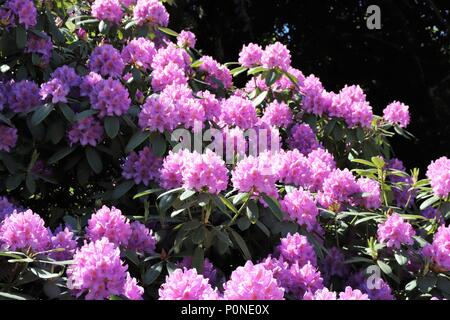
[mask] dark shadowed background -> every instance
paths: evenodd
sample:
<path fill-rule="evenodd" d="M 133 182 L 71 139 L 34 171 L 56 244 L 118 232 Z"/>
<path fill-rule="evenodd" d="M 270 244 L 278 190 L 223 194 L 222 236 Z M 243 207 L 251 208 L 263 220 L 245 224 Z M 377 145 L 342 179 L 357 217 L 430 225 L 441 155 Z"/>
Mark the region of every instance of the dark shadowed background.
<path fill-rule="evenodd" d="M 405 141 L 402 137 L 393 141 L 395 151 L 408 167 L 419 166 L 423 173 L 430 161 L 444 155 L 450 156 L 450 56 L 449 38 L 450 24 L 450 1 L 412 0 L 359 1 L 349 0 L 174 0 L 175 4 L 168 7 L 171 14 L 171 29 L 189 29 L 198 36 L 197 46 L 205 54 L 210 54 L 223 62 L 236 61 L 242 45 L 251 42 L 266 44 L 276 40 L 283 42 L 291 50 L 293 66 L 302 70 L 305 75 L 313 73 L 321 78 L 327 90 L 337 91 L 346 84 L 360 84 L 367 94 L 375 113 L 381 114 L 384 107 L 394 100 L 399 100 L 409 105 L 413 120 L 408 128 L 416 137 L 418 141 Z M 380 5 L 382 30 L 368 30 L 365 19 L 367 7 L 373 4 Z"/>

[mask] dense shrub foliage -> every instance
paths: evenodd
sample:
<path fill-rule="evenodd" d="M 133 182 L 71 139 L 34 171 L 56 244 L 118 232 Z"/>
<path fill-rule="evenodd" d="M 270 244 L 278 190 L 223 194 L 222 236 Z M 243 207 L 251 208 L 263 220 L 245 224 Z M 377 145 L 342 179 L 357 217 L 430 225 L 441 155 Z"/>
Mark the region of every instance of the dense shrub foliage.
<path fill-rule="evenodd" d="M 358 85 L 347 85 L 338 92 L 327 91 L 315 75 L 306 76 L 292 66 L 289 49 L 278 41 L 263 48 L 255 43 L 243 47 L 237 62 L 220 63 L 195 48 L 196 36 L 187 30 L 179 33 L 167 28 L 170 19 L 164 4 L 157 0 L 34 1 L 28 0 L 1 0 L 0 165 L 0 273 L 0 297 L 20 299 L 310 299 L 437 299 L 450 297 L 450 228 L 445 226 L 450 214 L 450 160 L 444 157 L 431 162 L 426 173 L 407 169 L 394 157 L 388 140 L 395 134 L 411 139 L 409 107 L 397 100 L 386 106 L 382 116 L 374 115 L 363 91 Z M 236 77 L 248 82 L 242 89 L 232 84 Z"/>

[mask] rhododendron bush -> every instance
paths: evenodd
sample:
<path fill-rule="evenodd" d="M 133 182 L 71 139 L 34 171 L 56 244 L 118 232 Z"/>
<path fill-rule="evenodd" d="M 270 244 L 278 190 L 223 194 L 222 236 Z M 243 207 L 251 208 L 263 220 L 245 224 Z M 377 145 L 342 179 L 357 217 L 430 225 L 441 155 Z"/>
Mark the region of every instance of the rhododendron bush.
<path fill-rule="evenodd" d="M 396 133 L 407 140 L 413 137 L 406 129 L 411 120 L 407 104 L 393 100 L 380 115 L 375 115 L 361 86 L 348 84 L 338 92 L 329 92 L 315 75 L 305 75 L 291 63 L 290 50 L 282 43 L 244 45 L 236 62 L 221 63 L 197 49 L 195 35 L 187 30 L 177 33 L 169 28 L 168 3 L 152 0 L 39 1 L 25 0 L 2 0 L 0 11 L 0 59 L 0 297 L 18 299 L 272 299 L 317 300 L 448 299 L 450 295 L 450 201 L 450 158 L 431 159 L 427 172 L 405 168 L 391 148 L 389 141 Z"/>

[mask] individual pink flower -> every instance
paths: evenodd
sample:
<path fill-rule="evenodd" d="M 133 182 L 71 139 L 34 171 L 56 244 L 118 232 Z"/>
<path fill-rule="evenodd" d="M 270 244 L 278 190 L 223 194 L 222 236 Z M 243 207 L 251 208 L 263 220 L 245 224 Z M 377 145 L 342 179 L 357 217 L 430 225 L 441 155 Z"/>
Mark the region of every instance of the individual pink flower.
<path fill-rule="evenodd" d="M 363 294 L 360 290 L 356 289 L 352 289 L 351 287 L 347 286 L 345 289 L 345 291 L 340 293 L 339 295 L 339 299 L 337 300 L 369 300 L 369 298 L 367 294 Z"/>
<path fill-rule="evenodd" d="M 244 45 L 241 50 L 239 54 L 239 60 L 238 60 L 241 65 L 245 67 L 250 68 L 261 64 L 261 60 L 263 53 L 263 49 L 259 45 L 252 43 L 247 44 L 249 45 Z"/>
<path fill-rule="evenodd" d="M 96 119 L 92 116 L 89 116 L 73 124 L 69 131 L 68 130 L 67 136 L 71 145 L 78 144 L 83 146 L 90 145 L 94 147 L 100 143 L 103 139 L 104 131 L 102 124 Z"/>
<path fill-rule="evenodd" d="M 404 221 L 402 217 L 399 214 L 395 213 L 390 216 L 387 219 L 384 223 L 378 225 L 377 235 L 380 242 L 385 243 L 387 247 L 391 247 L 399 249 L 402 244 L 411 245 L 414 243 L 413 237 L 416 233 L 410 223 Z"/>
<path fill-rule="evenodd" d="M 47 250 L 50 244 L 50 233 L 44 225 L 44 221 L 38 214 L 34 213 L 30 210 L 28 210 L 21 212 L 15 211 L 4 219 L 0 225 L 0 247 L 5 250 L 9 251 L 26 250 L 30 249 L 35 252 Z"/>
<path fill-rule="evenodd" d="M 286 72 L 289 68 L 291 63 L 291 57 L 290 52 L 287 47 L 279 42 L 274 42 L 276 43 L 266 46 L 262 55 L 261 60 L 263 66 L 268 69 L 278 68 Z"/>
<path fill-rule="evenodd" d="M 122 167 L 122 176 L 127 179 L 133 179 L 137 185 L 141 183 L 148 187 L 150 181 L 157 181 L 159 178 L 159 170 L 162 165 L 162 158 L 155 156 L 149 147 L 145 147 L 137 153 L 132 151 L 126 158 Z"/>
<path fill-rule="evenodd" d="M 21 80 L 23 81 L 16 82 L 11 85 L 10 91 L 8 95 L 8 100 L 9 108 L 13 111 L 17 113 L 23 112 L 27 112 L 31 110 L 40 105 L 41 101 L 39 93 L 39 89 L 35 82 L 27 80 Z"/>
<path fill-rule="evenodd" d="M 120 258 L 120 249 L 114 244 L 110 242 L 105 237 L 86 244 L 77 250 L 73 258 L 74 262 L 67 268 L 67 285 L 74 295 L 78 297 L 85 294 L 85 300 L 102 300 L 107 298 L 111 295 L 123 295 L 127 277 L 127 266 L 123 264 Z"/>
<path fill-rule="evenodd" d="M 230 72 L 226 66 L 221 65 L 215 60 L 209 56 L 204 56 L 200 59 L 201 63 L 198 69 L 206 74 L 205 81 L 213 88 L 218 88 L 222 85 L 226 89 L 231 87 L 232 83 L 232 76 Z"/>
<path fill-rule="evenodd" d="M 306 237 L 297 233 L 291 235 L 289 232 L 286 237 L 281 239 L 280 243 L 277 247 L 277 251 L 284 260 L 291 264 L 297 263 L 302 266 L 309 262 L 314 266 L 318 265 L 317 264 L 317 258 L 314 249 L 308 241 Z"/>
<path fill-rule="evenodd" d="M 336 169 L 330 173 L 328 177 L 324 180 L 322 188 L 318 195 L 318 200 L 321 205 L 327 208 L 333 205 L 341 205 L 345 203 L 350 203 L 352 199 L 352 195 L 359 192 L 359 187 L 352 173 L 347 169 L 342 170 L 340 169 Z"/>
<path fill-rule="evenodd" d="M 356 181 L 359 187 L 362 194 L 360 200 L 359 198 L 357 202 L 364 207 L 368 209 L 378 209 L 381 205 L 381 191 L 379 183 L 377 181 L 367 178 L 361 178 Z"/>
<path fill-rule="evenodd" d="M 121 55 L 124 63 L 134 65 L 145 70 L 149 70 L 151 68 L 151 64 L 156 53 L 155 46 L 153 42 L 143 37 L 139 37 L 130 41 L 122 50 Z"/>
<path fill-rule="evenodd" d="M 330 292 L 328 288 L 317 289 L 314 293 L 308 292 L 306 292 L 303 298 L 303 300 L 337 300 L 336 292 L 331 291 Z"/>
<path fill-rule="evenodd" d="M 121 245 L 127 246 L 129 240 L 132 234 L 132 230 L 128 219 L 124 216 L 120 210 L 114 207 L 109 208 L 105 206 L 95 212 L 88 221 L 88 224 L 86 230 L 87 237 L 92 241 L 96 241 L 105 237 L 111 242 L 118 246 Z"/>
<path fill-rule="evenodd" d="M 127 275 L 123 290 L 123 294 L 127 299 L 132 300 L 143 300 L 142 295 L 143 297 L 144 291 L 143 287 L 139 286 L 137 282 L 136 278 L 131 277 L 131 276 L 128 271 Z"/>
<path fill-rule="evenodd" d="M 137 221 L 135 221 L 130 224 L 131 228 L 131 235 L 128 241 L 127 249 L 142 253 L 147 253 L 149 254 L 154 253 L 156 243 L 156 239 L 154 235 L 152 230 L 148 229 L 145 225 Z"/>
<path fill-rule="evenodd" d="M 63 228 L 58 228 L 55 233 L 51 238 L 51 249 L 59 249 L 59 250 L 63 249 L 63 251 L 57 251 L 49 253 L 49 256 L 54 259 L 59 261 L 66 260 L 70 260 L 73 256 L 77 247 L 77 242 L 74 238 L 74 233 L 67 227 Z"/>
<path fill-rule="evenodd" d="M 228 184 L 228 172 L 225 165 L 225 162 L 209 149 L 207 149 L 205 154 L 200 154 L 195 152 L 189 157 L 189 161 L 186 162 L 182 171 L 183 187 L 186 189 L 193 189 L 199 191 L 206 191 L 210 193 L 216 194 L 226 189 Z"/>
<path fill-rule="evenodd" d="M 290 136 L 289 136 L 287 141 L 290 148 L 293 149 L 297 149 L 305 155 L 307 155 L 321 146 L 314 132 L 311 127 L 307 124 L 296 124 L 291 130 Z"/>
<path fill-rule="evenodd" d="M 163 161 L 162 167 L 160 171 L 160 180 L 161 186 L 165 189 L 171 189 L 181 187 L 183 180 L 182 173 L 184 169 L 186 162 L 190 161 L 190 157 L 192 153 L 185 149 L 182 149 L 177 152 L 169 151 L 169 153 Z"/>
<path fill-rule="evenodd" d="M 276 279 L 273 276 L 272 271 L 265 269 L 263 265 L 259 264 L 254 265 L 251 261 L 247 261 L 245 265 L 236 269 L 232 273 L 229 281 L 224 284 L 224 300 L 284 300 L 284 289 L 279 286 Z"/>
<path fill-rule="evenodd" d="M 123 14 L 122 8 L 119 0 L 95 0 L 91 7 L 91 12 L 92 16 L 99 20 L 104 20 L 115 24 L 119 24 L 122 18 Z"/>
<path fill-rule="evenodd" d="M 189 31 L 184 30 L 180 32 L 177 37 L 177 45 L 181 47 L 194 48 L 196 43 L 196 38 L 195 34 Z"/>
<path fill-rule="evenodd" d="M 302 187 L 306 188 L 309 186 L 311 179 L 311 173 L 309 169 L 308 161 L 306 157 L 296 149 L 283 152 L 281 152 L 279 156 L 279 162 L 277 168 L 280 178 L 284 183 Z"/>
<path fill-rule="evenodd" d="M 0 144 L 0 151 L 4 151 L 9 152 L 16 146 L 18 137 L 17 134 L 17 129 L 13 127 L 5 126 L 7 125 L 0 124 L 0 135 L 1 139 Z"/>
<path fill-rule="evenodd" d="M 406 105 L 400 102 L 396 101 L 394 101 L 386 107 L 383 111 L 383 117 L 385 121 L 395 124 L 399 125 L 401 127 L 407 127 L 410 122 L 410 120 L 409 107 Z"/>
<path fill-rule="evenodd" d="M 158 26 L 167 27 L 169 20 L 169 15 L 166 9 L 162 3 L 158 0 L 138 0 L 134 8 L 133 13 L 134 19 L 137 21 L 138 25 L 148 24 L 152 26 Z"/>
<path fill-rule="evenodd" d="M 284 127 L 288 127 L 292 121 L 293 114 L 291 110 L 287 104 L 283 102 L 273 101 L 265 108 L 263 117 L 261 119 L 262 122 L 267 124 L 271 126 Z"/>
<path fill-rule="evenodd" d="M 255 126 L 258 121 L 256 110 L 251 101 L 237 96 L 231 96 L 231 97 L 222 102 L 222 108 L 220 118 L 221 121 L 229 126 L 236 126 L 242 129 L 247 129 Z"/>
<path fill-rule="evenodd" d="M 432 261 L 441 268 L 447 271 L 450 271 L 450 226 L 446 227 L 442 224 L 438 229 L 438 230 L 434 236 L 432 244 L 425 247 L 424 250 L 427 256 L 431 257 Z"/>
<path fill-rule="evenodd" d="M 120 81 L 112 78 L 107 78 L 109 79 L 99 81 L 95 86 L 89 96 L 91 104 L 93 109 L 99 110 L 98 117 L 103 118 L 107 116 L 120 116 L 126 113 L 131 105 L 131 101 L 128 90 L 122 85 Z"/>
<path fill-rule="evenodd" d="M 219 293 L 211 287 L 208 280 L 201 275 L 199 275 L 195 269 L 185 269 L 177 269 L 171 274 L 167 276 L 165 281 L 161 286 L 159 290 L 159 300 L 219 300 Z"/>
<path fill-rule="evenodd" d="M 307 157 L 310 170 L 311 174 L 310 186 L 310 190 L 315 191 L 320 190 L 325 180 L 333 171 L 336 167 L 336 163 L 332 154 L 330 154 L 326 149 L 319 148 L 310 152 Z"/>
<path fill-rule="evenodd" d="M 276 197 L 279 195 L 275 184 L 278 179 L 278 175 L 271 162 L 274 158 L 268 153 L 263 153 L 257 157 L 249 156 L 238 162 L 232 174 L 231 180 L 234 188 L 238 189 L 241 192 L 248 192 L 252 191 L 258 193 L 256 194 L 264 193 L 268 195 Z"/>
<path fill-rule="evenodd" d="M 119 51 L 109 44 L 103 44 L 95 48 L 90 56 L 89 62 L 88 66 L 91 71 L 101 74 L 101 76 L 118 78 L 122 75 L 124 68 L 124 62 L 121 55 Z"/>
<path fill-rule="evenodd" d="M 282 209 L 288 214 L 291 219 L 295 221 L 300 225 L 305 225 L 308 231 L 312 231 L 314 227 L 317 223 L 317 217 L 319 213 L 317 208 L 316 203 L 312 195 L 307 191 L 300 188 L 288 193 L 280 203 Z"/>
<path fill-rule="evenodd" d="M 434 194 L 442 198 L 447 197 L 450 193 L 450 159 L 444 156 L 432 162 L 427 168 L 426 176 L 430 181 L 431 186 Z"/>

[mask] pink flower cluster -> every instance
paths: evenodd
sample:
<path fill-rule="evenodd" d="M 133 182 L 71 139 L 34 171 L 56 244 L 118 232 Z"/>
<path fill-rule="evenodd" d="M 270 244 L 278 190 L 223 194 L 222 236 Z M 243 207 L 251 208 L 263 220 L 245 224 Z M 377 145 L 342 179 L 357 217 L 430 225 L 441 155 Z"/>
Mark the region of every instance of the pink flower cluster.
<path fill-rule="evenodd" d="M 148 229 L 145 225 L 137 221 L 135 221 L 130 224 L 131 228 L 131 235 L 128 240 L 128 244 L 127 249 L 135 251 L 143 254 L 148 253 L 150 254 L 154 252 L 156 244 L 156 239 L 154 235 L 152 230 Z"/>
<path fill-rule="evenodd" d="M 253 127 L 257 124 L 258 120 L 255 107 L 253 105 L 252 101 L 235 95 L 227 99 L 222 102 L 222 106 L 220 118 L 221 122 L 229 126 L 236 126 L 242 129 L 248 129 Z"/>
<path fill-rule="evenodd" d="M 317 217 L 319 213 L 317 208 L 316 203 L 312 195 L 307 191 L 300 188 L 288 193 L 280 203 L 282 209 L 288 214 L 291 219 L 295 221 L 300 225 L 305 225 L 308 231 L 312 231 L 317 224 Z"/>
<path fill-rule="evenodd" d="M 57 249 L 58 251 L 50 252 L 49 255 L 53 259 L 62 261 L 63 260 L 68 260 L 72 258 L 74 254 L 77 247 L 77 242 L 74 238 L 74 233 L 67 227 L 63 228 L 58 228 L 55 233 L 51 238 L 51 249 L 53 250 Z"/>
<path fill-rule="evenodd" d="M 380 242 L 385 243 L 387 247 L 391 247 L 399 249 L 402 244 L 411 245 L 414 243 L 413 236 L 415 236 L 415 231 L 409 223 L 404 221 L 402 217 L 399 214 L 395 213 L 390 216 L 387 219 L 384 223 L 378 225 L 377 235 Z"/>
<path fill-rule="evenodd" d="M 293 116 L 291 110 L 287 104 L 283 102 L 273 101 L 267 106 L 261 119 L 261 122 L 271 126 L 283 127 L 287 127 L 291 124 Z"/>
<path fill-rule="evenodd" d="M 450 193 L 450 160 L 446 157 L 442 157 L 430 163 L 427 169 L 426 175 L 430 181 L 434 193 L 438 196 L 443 198 L 447 197 Z"/>
<path fill-rule="evenodd" d="M 145 147 L 138 152 L 132 152 L 128 155 L 123 164 L 122 169 L 122 176 L 127 179 L 133 179 L 137 185 L 141 183 L 148 187 L 150 181 L 157 181 L 159 178 L 159 171 L 162 165 L 162 158 L 155 156 L 149 147 Z"/>
<path fill-rule="evenodd" d="M 194 48 L 196 43 L 196 38 L 195 34 L 189 31 L 184 30 L 182 31 L 181 31 L 177 37 L 177 45 L 181 47 Z"/>
<path fill-rule="evenodd" d="M 277 281 L 274 277 L 272 271 L 268 270 L 261 264 L 254 265 L 251 261 L 247 261 L 245 265 L 234 270 L 231 275 L 229 281 L 224 284 L 224 300 L 284 300 L 284 289 L 278 285 Z"/>
<path fill-rule="evenodd" d="M 120 250 L 106 238 L 101 238 L 85 245 L 76 251 L 73 259 L 74 263 L 69 266 L 67 270 L 67 284 L 69 289 L 78 297 L 85 294 L 85 299 L 90 300 L 100 300 L 108 298 L 111 295 L 122 295 L 126 284 L 127 276 L 127 268 L 120 259 Z"/>
<path fill-rule="evenodd" d="M 126 64 L 134 65 L 145 70 L 150 70 L 153 59 L 156 54 L 156 51 L 154 43 L 147 39 L 142 37 L 140 37 L 130 41 L 127 45 L 123 48 L 121 53 L 122 59 Z"/>
<path fill-rule="evenodd" d="M 341 206 L 346 203 L 352 203 L 352 195 L 359 192 L 360 189 L 352 173 L 347 169 L 342 170 L 340 169 L 336 169 L 329 174 L 329 175 L 323 182 L 322 190 L 318 194 L 318 201 L 323 207 L 327 208 L 333 205 Z"/>
<path fill-rule="evenodd" d="M 278 42 L 269 45 L 265 48 L 261 58 L 261 62 L 264 67 L 268 69 L 278 68 L 286 72 L 289 68 L 291 63 L 291 57 L 290 52 L 285 45 Z"/>
<path fill-rule="evenodd" d="M 217 270 L 214 266 L 209 260 L 208 258 L 205 258 L 203 264 L 203 270 L 202 275 L 209 280 L 210 283 L 214 283 L 216 281 L 217 275 Z M 181 262 L 176 265 L 181 269 L 185 268 L 190 269 L 192 268 L 192 258 L 188 256 L 187 256 L 183 258 Z"/>
<path fill-rule="evenodd" d="M 50 244 L 50 233 L 44 225 L 44 221 L 38 214 L 34 213 L 30 210 L 27 210 L 22 212 L 15 211 L 6 217 L 0 225 L 0 247 L 3 249 L 12 251 L 21 250 L 26 250 L 30 249 L 35 252 L 47 250 Z"/>
<path fill-rule="evenodd" d="M 92 108 L 99 111 L 98 115 L 101 119 L 107 116 L 121 116 L 127 112 L 131 104 L 131 100 L 129 96 L 128 90 L 124 87 L 120 81 L 112 78 L 98 81 L 92 89 L 89 96 Z"/>
<path fill-rule="evenodd" d="M 410 122 L 410 120 L 409 107 L 406 105 L 400 102 L 396 101 L 394 101 L 386 107 L 383 111 L 383 118 L 388 122 L 399 125 L 401 127 L 407 127 Z"/>
<path fill-rule="evenodd" d="M 169 15 L 166 9 L 162 3 L 158 0 L 137 0 L 133 13 L 134 18 L 139 25 L 148 24 L 152 26 L 160 26 L 164 27 L 168 25 L 169 19 Z"/>
<path fill-rule="evenodd" d="M 381 191 L 379 183 L 377 181 L 367 178 L 361 178 L 356 181 L 360 189 L 360 193 L 362 193 L 361 198 L 358 202 L 364 207 L 368 209 L 378 209 L 381 205 Z"/>
<path fill-rule="evenodd" d="M 450 226 L 445 227 L 445 225 L 441 225 L 436 233 L 435 233 L 432 244 L 425 246 L 423 251 L 425 256 L 430 257 L 435 264 L 446 271 L 450 271 Z"/>
<path fill-rule="evenodd" d="M 176 269 L 171 275 L 167 276 L 165 281 L 159 290 L 159 300 L 219 300 L 219 293 L 211 287 L 208 280 L 201 275 L 199 275 L 195 269 Z"/>
<path fill-rule="evenodd" d="M 200 59 L 201 63 L 199 69 L 206 74 L 205 81 L 213 88 L 217 88 L 222 86 L 226 89 L 232 86 L 232 77 L 230 72 L 226 66 L 222 66 L 215 60 L 209 56 L 204 56 Z"/>
<path fill-rule="evenodd" d="M 115 24 L 119 24 L 122 18 L 123 14 L 121 3 L 117 0 L 95 0 L 91 7 L 91 15 L 99 20 L 104 20 Z"/>
<path fill-rule="evenodd" d="M 244 45 L 241 50 L 239 54 L 239 58 L 238 62 L 243 66 L 249 68 L 256 66 L 261 64 L 261 61 L 264 50 L 259 45 L 252 43 L 247 44 L 249 45 Z"/>
<path fill-rule="evenodd" d="M 88 225 L 86 228 L 87 237 L 92 241 L 100 240 L 104 237 L 117 246 L 122 245 L 127 246 L 129 240 L 132 234 L 132 230 L 128 219 L 122 214 L 121 210 L 114 207 L 109 208 L 104 206 L 95 212 L 88 221 Z"/>

